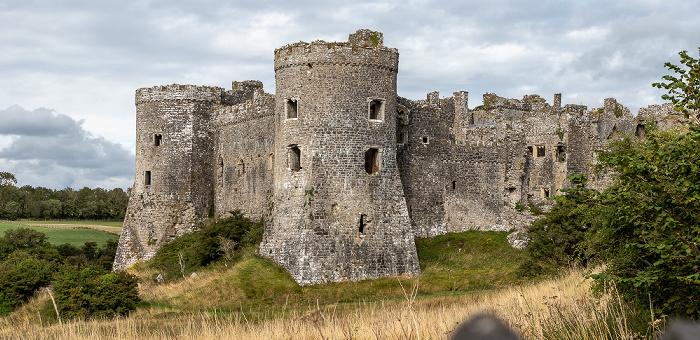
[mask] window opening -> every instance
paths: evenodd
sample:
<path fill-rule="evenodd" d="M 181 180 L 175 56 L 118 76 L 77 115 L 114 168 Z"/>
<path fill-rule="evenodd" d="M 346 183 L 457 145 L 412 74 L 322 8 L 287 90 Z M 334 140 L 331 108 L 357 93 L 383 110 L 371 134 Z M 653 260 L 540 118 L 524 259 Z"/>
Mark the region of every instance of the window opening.
<path fill-rule="evenodd" d="M 273 170 L 274 162 L 274 154 L 272 153 L 270 153 L 268 157 L 268 170 Z"/>
<path fill-rule="evenodd" d="M 286 114 L 288 119 L 293 119 L 298 118 L 298 106 L 297 99 L 291 98 L 286 100 Z"/>
<path fill-rule="evenodd" d="M 217 176 L 218 174 L 218 180 L 220 185 L 223 186 L 223 168 L 224 170 L 223 163 L 223 158 L 221 157 L 219 157 L 218 167 L 218 171 Z"/>
<path fill-rule="evenodd" d="M 542 198 L 548 198 L 550 197 L 550 193 L 549 189 L 542 189 Z"/>
<path fill-rule="evenodd" d="M 364 233 L 365 223 L 366 223 L 365 220 L 366 215 L 364 214 L 360 214 L 359 227 L 359 231 L 361 234 Z"/>
<path fill-rule="evenodd" d="M 381 120 L 383 111 L 384 101 L 380 99 L 374 99 L 369 102 L 369 119 L 374 120 Z"/>
<path fill-rule="evenodd" d="M 240 177 L 243 176 L 245 172 L 245 165 L 243 160 L 241 159 L 240 159 L 237 165 L 238 169 L 237 173 L 239 178 Z"/>
<path fill-rule="evenodd" d="M 301 155 L 300 150 L 297 145 L 291 145 L 289 148 L 288 160 L 289 162 L 289 168 L 293 171 L 299 171 L 301 168 L 300 159 L 301 161 Z"/>
<path fill-rule="evenodd" d="M 508 190 L 509 193 L 514 193 L 516 191 L 516 187 L 509 187 Z"/>
<path fill-rule="evenodd" d="M 564 145 L 557 145 L 556 148 L 556 157 L 558 162 L 565 162 L 566 160 L 566 150 Z"/>
<path fill-rule="evenodd" d="M 455 190 L 456 188 L 456 181 L 452 181 L 452 189 Z"/>
<path fill-rule="evenodd" d="M 162 134 L 155 134 L 154 137 L 154 145 L 156 146 L 160 146 L 162 143 Z"/>
<path fill-rule="evenodd" d="M 645 139 L 645 125 L 639 124 L 638 124 L 636 128 L 635 134 L 638 140 L 642 140 Z"/>
<path fill-rule="evenodd" d="M 537 146 L 536 149 L 536 157 L 545 157 L 545 146 Z"/>
<path fill-rule="evenodd" d="M 396 122 L 397 126 L 397 134 L 396 132 L 397 143 L 401 144 L 405 143 L 406 139 L 406 125 L 404 125 L 402 119 L 397 118 Z"/>
<path fill-rule="evenodd" d="M 528 151 L 528 155 L 532 155 L 534 157 L 535 155 L 533 151 L 533 147 L 532 146 L 528 146 L 527 149 Z"/>
<path fill-rule="evenodd" d="M 425 137 L 422 137 L 422 143 L 424 144 L 428 144 L 429 142 L 429 138 L 427 136 L 423 136 Z"/>
<path fill-rule="evenodd" d="M 147 186 L 151 185 L 151 171 L 145 171 L 144 180 L 145 185 Z"/>
<path fill-rule="evenodd" d="M 379 172 L 379 150 L 375 148 L 369 148 L 365 153 L 365 169 L 368 174 L 374 174 Z"/>

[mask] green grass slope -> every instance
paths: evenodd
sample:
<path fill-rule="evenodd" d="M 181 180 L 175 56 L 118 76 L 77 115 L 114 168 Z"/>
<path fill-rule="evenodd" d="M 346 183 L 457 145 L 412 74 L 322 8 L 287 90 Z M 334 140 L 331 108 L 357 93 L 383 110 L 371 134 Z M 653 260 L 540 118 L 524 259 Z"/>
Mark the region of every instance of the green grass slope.
<path fill-rule="evenodd" d="M 199 270 L 197 278 L 188 278 L 165 284 L 158 285 L 151 279 L 158 274 L 143 268 L 137 272 L 144 282 L 142 293 L 144 300 L 143 307 L 171 312 L 188 312 L 203 310 L 242 312 L 249 318 L 268 318 L 291 312 L 302 313 L 313 308 L 333 306 L 334 310 L 353 309 L 360 303 L 404 301 L 404 292 L 410 294 L 414 288 L 418 299 L 435 296 L 469 294 L 477 291 L 490 290 L 521 283 L 523 279 L 515 274 L 521 258 L 521 252 L 511 247 L 506 240 L 507 232 L 491 232 L 469 231 L 469 232 L 449 234 L 427 239 L 420 239 L 416 242 L 422 274 L 414 277 L 390 277 L 352 282 L 344 282 L 305 286 L 300 286 L 281 268 L 271 261 L 255 256 L 249 248 L 237 263 L 224 266 L 221 262 L 204 271 Z"/>

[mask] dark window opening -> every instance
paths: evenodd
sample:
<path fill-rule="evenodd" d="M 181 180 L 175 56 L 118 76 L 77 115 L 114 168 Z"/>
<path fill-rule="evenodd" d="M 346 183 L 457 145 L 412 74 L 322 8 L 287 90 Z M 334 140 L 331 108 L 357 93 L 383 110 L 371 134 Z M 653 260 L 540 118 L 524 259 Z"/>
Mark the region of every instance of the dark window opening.
<path fill-rule="evenodd" d="M 645 125 L 639 124 L 638 124 L 636 128 L 635 134 L 638 140 L 642 140 L 645 139 Z"/>
<path fill-rule="evenodd" d="M 516 187 L 509 187 L 508 190 L 509 193 L 514 193 L 516 191 Z"/>
<path fill-rule="evenodd" d="M 369 102 L 369 119 L 374 120 L 381 120 L 382 118 L 383 106 L 384 101 L 379 99 L 374 99 Z"/>
<path fill-rule="evenodd" d="M 290 119 L 298 118 L 298 104 L 296 99 L 291 98 L 286 100 L 286 110 L 287 118 Z"/>
<path fill-rule="evenodd" d="M 536 149 L 536 153 L 537 151 L 536 157 L 545 157 L 545 146 L 537 146 Z"/>
<path fill-rule="evenodd" d="M 154 145 L 156 146 L 160 146 L 162 143 L 162 134 L 155 134 L 154 137 Z"/>
<path fill-rule="evenodd" d="M 220 186 L 223 186 L 223 174 L 224 166 L 222 157 L 219 157 L 218 168 L 218 170 L 217 175 Z"/>
<path fill-rule="evenodd" d="M 242 159 L 240 159 L 237 165 L 238 167 L 238 172 L 237 170 L 238 177 L 242 177 L 245 172 L 245 165 Z"/>
<path fill-rule="evenodd" d="M 456 181 L 452 181 L 452 189 L 455 190 L 456 188 Z"/>
<path fill-rule="evenodd" d="M 527 149 L 528 155 L 530 155 L 534 156 L 533 149 L 533 147 L 532 146 L 528 146 Z"/>
<path fill-rule="evenodd" d="M 566 160 L 566 148 L 562 145 L 557 145 L 556 148 L 556 158 L 558 162 L 565 162 Z"/>
<path fill-rule="evenodd" d="M 427 136 L 423 136 L 425 137 L 422 137 L 422 143 L 424 144 L 428 144 L 429 140 Z"/>
<path fill-rule="evenodd" d="M 289 155 L 288 153 L 289 161 L 289 168 L 293 171 L 299 171 L 301 168 L 301 154 L 300 150 L 297 145 L 293 145 L 289 147 Z"/>
<path fill-rule="evenodd" d="M 544 198 L 548 198 L 550 197 L 550 193 L 549 189 L 543 189 L 542 192 L 542 197 Z"/>
<path fill-rule="evenodd" d="M 402 144 L 406 142 L 406 125 L 403 124 L 403 120 L 399 119 L 396 120 L 397 128 L 397 134 L 396 132 L 397 143 Z"/>
<path fill-rule="evenodd" d="M 375 148 L 369 148 L 365 153 L 365 169 L 368 174 L 374 174 L 379 172 L 379 150 Z"/>
<path fill-rule="evenodd" d="M 151 184 L 151 171 L 145 171 L 144 182 L 146 186 L 152 185 Z"/>
<path fill-rule="evenodd" d="M 366 215 L 364 214 L 360 214 L 359 227 L 359 231 L 360 233 L 364 233 L 364 230 L 366 222 L 365 219 Z"/>

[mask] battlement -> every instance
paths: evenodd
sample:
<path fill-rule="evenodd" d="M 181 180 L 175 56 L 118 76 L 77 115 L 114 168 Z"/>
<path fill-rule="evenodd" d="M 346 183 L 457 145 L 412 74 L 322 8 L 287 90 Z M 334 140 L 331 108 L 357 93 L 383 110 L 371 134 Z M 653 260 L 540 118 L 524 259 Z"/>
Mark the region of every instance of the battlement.
<path fill-rule="evenodd" d="M 284 46 L 275 50 L 275 64 L 274 68 L 276 72 L 283 68 L 298 66 L 303 66 L 311 69 L 316 65 L 354 65 L 384 69 L 394 72 L 398 72 L 398 49 L 383 46 L 383 33 L 366 30 L 358 30 L 355 34 L 351 34 L 348 42 L 327 42 L 320 40 L 309 43 L 301 42 Z"/>
<path fill-rule="evenodd" d="M 156 86 L 148 88 L 141 88 L 136 91 L 135 98 L 136 105 L 148 102 L 185 100 L 211 102 L 219 103 L 224 90 L 218 87 L 173 84 L 164 86 Z"/>
<path fill-rule="evenodd" d="M 243 82 L 233 81 L 232 84 L 232 90 L 227 91 L 222 94 L 221 105 L 236 105 L 252 99 L 256 90 L 263 90 L 263 84 L 261 81 L 253 80 L 241 81 Z"/>

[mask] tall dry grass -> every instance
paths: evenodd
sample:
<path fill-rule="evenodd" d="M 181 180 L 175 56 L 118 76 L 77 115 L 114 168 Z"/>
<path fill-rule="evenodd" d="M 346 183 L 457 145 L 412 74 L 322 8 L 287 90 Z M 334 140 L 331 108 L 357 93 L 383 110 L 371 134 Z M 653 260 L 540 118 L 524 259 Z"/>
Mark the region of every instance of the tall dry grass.
<path fill-rule="evenodd" d="M 437 297 L 416 299 L 416 286 L 421 283 L 413 280 L 413 287 L 405 287 L 405 301 L 359 302 L 349 309 L 335 305 L 319 306 L 301 316 L 291 312 L 263 321 L 251 321 L 242 313 L 223 313 L 213 312 L 184 314 L 142 309 L 130 317 L 105 321 L 72 322 L 44 327 L 39 326 L 29 313 L 0 321 L 0 338 L 15 339 L 442 339 L 447 338 L 460 323 L 479 313 L 490 313 L 501 319 L 525 339 L 635 339 L 642 335 L 632 332 L 630 325 L 630 311 L 618 298 L 613 289 L 598 298 L 591 296 L 591 279 L 584 279 L 582 271 L 574 270 L 563 277 L 488 293 L 446 297 Z"/>

